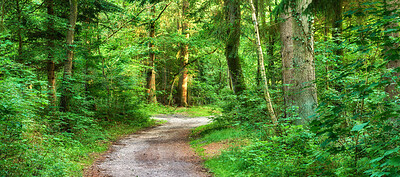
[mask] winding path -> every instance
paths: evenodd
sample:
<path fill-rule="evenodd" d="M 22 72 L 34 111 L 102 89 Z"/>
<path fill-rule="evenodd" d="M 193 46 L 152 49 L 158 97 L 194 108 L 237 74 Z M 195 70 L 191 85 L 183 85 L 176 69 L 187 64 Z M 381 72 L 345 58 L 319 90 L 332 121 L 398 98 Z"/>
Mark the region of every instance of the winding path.
<path fill-rule="evenodd" d="M 158 116 L 152 118 L 156 119 L 169 121 L 161 126 L 149 129 L 129 136 L 119 141 L 112 146 L 112 151 L 100 162 L 95 165 L 98 173 L 85 174 L 88 176 L 104 176 L 127 177 L 200 177 L 212 176 L 202 167 L 201 158 L 196 155 L 188 144 L 188 136 L 192 128 L 209 123 L 209 119 L 205 117 L 190 118 L 179 116 Z"/>

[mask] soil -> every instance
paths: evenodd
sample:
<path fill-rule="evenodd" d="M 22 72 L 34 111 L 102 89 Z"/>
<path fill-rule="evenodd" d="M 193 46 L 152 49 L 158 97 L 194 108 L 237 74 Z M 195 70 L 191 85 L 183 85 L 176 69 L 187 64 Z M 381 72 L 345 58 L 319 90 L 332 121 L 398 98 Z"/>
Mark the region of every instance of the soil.
<path fill-rule="evenodd" d="M 153 119 L 169 121 L 161 126 L 145 130 L 131 135 L 114 143 L 109 151 L 85 172 L 85 176 L 90 177 L 106 177 L 110 176 L 121 177 L 183 177 L 207 177 L 212 175 L 202 166 L 202 160 L 199 156 L 195 154 L 193 150 L 188 143 L 189 139 L 190 130 L 195 127 L 206 124 L 210 121 L 207 117 L 202 117 L 192 118 L 175 115 L 158 115 Z"/>

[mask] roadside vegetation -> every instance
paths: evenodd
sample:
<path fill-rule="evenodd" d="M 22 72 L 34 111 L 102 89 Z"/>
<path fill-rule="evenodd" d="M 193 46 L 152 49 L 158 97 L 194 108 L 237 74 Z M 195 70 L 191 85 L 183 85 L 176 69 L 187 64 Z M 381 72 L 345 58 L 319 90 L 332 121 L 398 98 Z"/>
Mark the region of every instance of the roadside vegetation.
<path fill-rule="evenodd" d="M 149 117 L 156 114 L 172 114 L 192 117 L 214 115 L 212 124 L 197 128 L 193 133 L 193 146 L 206 160 L 207 167 L 218 176 L 349 176 L 400 177 L 400 0 L 160 0 L 0 0 L 0 176 L 80 176 L 83 169 L 114 140 L 121 136 L 155 124 Z M 215 148 L 224 149 L 216 153 Z"/>

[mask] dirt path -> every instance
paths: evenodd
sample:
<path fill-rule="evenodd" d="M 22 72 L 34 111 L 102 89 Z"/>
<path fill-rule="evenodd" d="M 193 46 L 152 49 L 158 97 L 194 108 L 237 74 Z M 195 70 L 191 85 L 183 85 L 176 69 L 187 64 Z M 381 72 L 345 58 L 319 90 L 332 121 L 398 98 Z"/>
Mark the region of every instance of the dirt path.
<path fill-rule="evenodd" d="M 85 176 L 104 176 L 127 177 L 188 177 L 203 177 L 210 176 L 202 166 L 201 159 L 193 152 L 188 143 L 188 136 L 192 128 L 205 124 L 210 120 L 206 117 L 190 118 L 179 116 L 158 116 L 153 119 L 166 120 L 169 122 L 159 127 L 146 130 L 136 134 L 133 134 L 119 141 L 112 146 L 112 151 L 102 160 L 93 166 Z"/>

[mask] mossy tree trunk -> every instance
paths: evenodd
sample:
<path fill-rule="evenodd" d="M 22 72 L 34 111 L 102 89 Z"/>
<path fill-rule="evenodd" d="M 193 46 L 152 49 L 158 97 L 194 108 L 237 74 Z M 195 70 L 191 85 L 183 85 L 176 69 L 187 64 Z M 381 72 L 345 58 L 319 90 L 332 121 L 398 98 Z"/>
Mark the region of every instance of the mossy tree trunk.
<path fill-rule="evenodd" d="M 240 1 L 234 0 L 224 0 L 225 19 L 226 23 L 227 34 L 225 50 L 225 54 L 228 65 L 230 78 L 231 78 L 233 90 L 235 94 L 239 95 L 245 90 L 245 86 L 241 63 L 239 55 L 239 50 L 241 30 L 241 14 Z"/>

